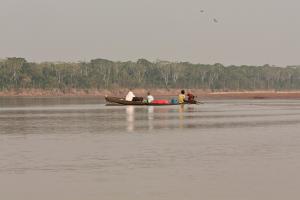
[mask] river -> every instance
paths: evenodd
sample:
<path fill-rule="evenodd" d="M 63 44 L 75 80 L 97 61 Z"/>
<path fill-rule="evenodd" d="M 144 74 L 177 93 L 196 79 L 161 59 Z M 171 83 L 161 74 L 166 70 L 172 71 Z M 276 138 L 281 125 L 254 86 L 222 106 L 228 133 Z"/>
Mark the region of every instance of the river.
<path fill-rule="evenodd" d="M 265 200 L 300 199 L 300 100 L 206 100 L 204 104 L 198 105 L 155 107 L 105 106 L 102 98 L 39 98 L 3 97 L 0 100 L 0 199 L 7 200 L 83 200 L 131 200 L 135 199 L 152 200 L 196 200 L 200 199 L 215 200 Z"/>

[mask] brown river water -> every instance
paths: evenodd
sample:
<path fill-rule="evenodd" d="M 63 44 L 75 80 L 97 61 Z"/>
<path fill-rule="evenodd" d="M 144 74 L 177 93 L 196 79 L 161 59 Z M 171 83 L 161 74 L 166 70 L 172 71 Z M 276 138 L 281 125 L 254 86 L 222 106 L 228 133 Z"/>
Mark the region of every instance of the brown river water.
<path fill-rule="evenodd" d="M 265 200 L 300 199 L 300 100 L 206 100 L 205 104 L 195 105 L 155 107 L 106 106 L 101 98 L 15 98 L 0 98 L 0 200 L 9 200 L 133 200 L 137 199 L 150 200 Z"/>

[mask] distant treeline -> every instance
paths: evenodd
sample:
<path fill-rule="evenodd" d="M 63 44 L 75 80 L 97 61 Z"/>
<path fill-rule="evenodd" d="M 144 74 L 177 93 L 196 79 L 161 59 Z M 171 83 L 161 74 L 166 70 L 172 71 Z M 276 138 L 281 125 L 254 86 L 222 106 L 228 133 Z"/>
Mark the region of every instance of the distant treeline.
<path fill-rule="evenodd" d="M 186 62 L 171 62 L 163 61 L 151 62 L 145 59 L 140 59 L 136 62 L 115 62 L 103 59 L 95 59 L 88 62 L 69 63 L 63 62 L 59 63 L 55 62 L 34 63 L 28 62 L 23 58 L 8 58 L 0 61 L 0 90 L 33 89 L 101 89 L 130 88 L 190 88 L 216 91 L 263 90 L 300 90 L 300 66 L 276 67 L 267 65 L 261 66 L 224 66 L 218 63 L 213 65 L 203 64 L 193 64 Z"/>

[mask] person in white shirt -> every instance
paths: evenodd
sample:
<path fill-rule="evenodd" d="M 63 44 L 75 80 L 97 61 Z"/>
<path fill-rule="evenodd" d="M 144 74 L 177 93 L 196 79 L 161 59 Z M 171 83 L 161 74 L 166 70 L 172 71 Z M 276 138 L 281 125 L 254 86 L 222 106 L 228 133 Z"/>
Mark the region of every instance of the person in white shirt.
<path fill-rule="evenodd" d="M 125 98 L 126 101 L 132 101 L 133 100 L 133 96 L 134 98 L 135 96 L 131 90 L 131 88 Z"/>
<path fill-rule="evenodd" d="M 151 92 L 148 92 L 147 101 L 149 103 L 151 103 L 154 99 L 154 97 L 149 93 Z"/>

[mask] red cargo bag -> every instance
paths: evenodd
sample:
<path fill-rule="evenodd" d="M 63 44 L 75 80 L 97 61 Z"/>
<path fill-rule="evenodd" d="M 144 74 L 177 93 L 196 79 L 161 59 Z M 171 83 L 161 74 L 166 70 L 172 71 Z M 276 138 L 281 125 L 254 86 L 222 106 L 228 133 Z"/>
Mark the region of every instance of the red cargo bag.
<path fill-rule="evenodd" d="M 155 104 L 169 104 L 169 101 L 167 100 L 154 100 L 150 103 Z"/>

